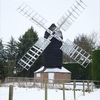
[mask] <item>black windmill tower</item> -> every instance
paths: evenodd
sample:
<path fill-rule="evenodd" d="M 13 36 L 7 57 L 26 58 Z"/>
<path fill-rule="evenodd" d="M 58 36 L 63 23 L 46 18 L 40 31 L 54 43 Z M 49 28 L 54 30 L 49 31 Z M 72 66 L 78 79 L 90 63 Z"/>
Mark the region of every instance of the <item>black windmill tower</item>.
<path fill-rule="evenodd" d="M 70 57 L 78 63 L 82 65 L 83 67 L 87 67 L 87 65 L 91 62 L 91 58 L 90 54 L 89 54 L 84 50 L 80 47 L 69 40 L 63 41 L 63 38 L 62 33 L 60 29 L 67 31 L 67 30 L 73 23 L 82 12 L 85 9 L 86 5 L 80 0 L 79 1 L 75 1 L 75 2 L 60 19 L 57 23 L 57 25 L 56 25 L 53 23 L 48 29 L 45 25 L 46 21 L 43 17 L 33 10 L 27 5 L 25 4 L 23 4 L 17 9 L 19 13 L 20 13 L 26 17 L 34 23 L 41 27 L 45 29 L 45 32 L 44 37 L 39 38 L 39 40 L 28 50 L 18 62 L 18 63 L 21 67 L 26 69 L 27 70 L 31 67 L 41 54 L 44 53 L 44 64 L 45 68 L 54 68 L 56 67 L 61 69 L 62 67 L 62 52 L 63 52 L 68 56 Z"/>
<path fill-rule="evenodd" d="M 62 46 L 62 42 L 53 37 L 51 40 L 51 42 L 44 51 L 44 66 L 47 68 L 57 68 L 55 67 L 60 68 L 62 67 L 62 50 L 58 49 Z M 53 24 L 48 28 L 52 31 L 53 31 L 57 28 L 55 24 Z M 63 39 L 62 32 L 59 30 L 57 33 L 61 39 Z M 48 38 L 50 34 L 46 31 L 44 35 L 44 38 L 48 39 L 46 38 Z M 55 32 L 51 33 L 54 34 L 55 34 Z"/>

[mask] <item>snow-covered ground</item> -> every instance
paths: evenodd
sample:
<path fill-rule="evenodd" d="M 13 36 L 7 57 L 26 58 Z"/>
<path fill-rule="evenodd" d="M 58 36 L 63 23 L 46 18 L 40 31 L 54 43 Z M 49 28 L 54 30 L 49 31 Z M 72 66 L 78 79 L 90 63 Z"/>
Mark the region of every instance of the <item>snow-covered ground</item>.
<path fill-rule="evenodd" d="M 21 88 L 20 86 L 20 88 L 17 86 L 16 85 L 13 89 L 13 100 L 45 100 L 45 92 L 44 88 L 40 89 L 42 88 Z M 87 93 L 89 92 L 85 92 L 85 96 L 83 96 L 83 91 L 79 90 L 81 91 L 75 91 L 76 96 L 76 100 L 100 100 L 100 89 L 95 89 L 97 88 L 93 89 L 93 92 Z M 47 91 L 47 95 L 48 95 L 47 99 L 50 100 L 63 100 L 63 90 L 55 89 L 50 89 L 50 87 Z M 9 87 L 0 87 L 0 100 L 8 100 L 9 94 Z M 73 90 L 65 90 L 65 100 L 74 100 L 74 94 Z"/>

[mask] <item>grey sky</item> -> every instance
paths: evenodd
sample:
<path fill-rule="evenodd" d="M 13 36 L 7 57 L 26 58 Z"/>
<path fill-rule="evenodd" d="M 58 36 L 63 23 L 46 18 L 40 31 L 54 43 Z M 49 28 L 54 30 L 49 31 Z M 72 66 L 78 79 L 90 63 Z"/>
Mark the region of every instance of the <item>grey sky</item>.
<path fill-rule="evenodd" d="M 12 36 L 17 40 L 19 36 L 23 35 L 27 29 L 29 29 L 32 25 L 34 28 L 38 33 L 39 37 L 43 36 L 45 30 L 41 28 L 40 28 L 29 20 L 16 11 L 16 10 L 23 2 L 30 6 L 30 7 L 42 16 L 47 20 L 46 26 L 48 26 L 49 27 L 52 22 L 56 23 L 75 1 L 76 0 L 0 0 L 0 39 L 1 37 L 4 43 L 8 42 L 11 36 Z M 64 39 L 65 41 L 67 37 L 69 40 L 73 40 L 80 32 L 80 34 L 82 33 L 89 34 L 94 31 L 100 32 L 100 0 L 82 0 L 87 6 L 87 7 L 74 23 L 71 26 L 66 32 L 62 31 Z"/>

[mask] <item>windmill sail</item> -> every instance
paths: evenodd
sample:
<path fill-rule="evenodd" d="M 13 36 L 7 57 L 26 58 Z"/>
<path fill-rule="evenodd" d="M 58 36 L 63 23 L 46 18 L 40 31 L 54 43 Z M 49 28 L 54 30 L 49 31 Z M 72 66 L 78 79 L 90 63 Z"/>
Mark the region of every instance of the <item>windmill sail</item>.
<path fill-rule="evenodd" d="M 48 39 L 43 38 L 41 37 L 28 51 L 26 53 L 18 62 L 19 65 L 27 70 L 30 68 L 37 59 L 48 45 L 49 45 L 51 41 Z"/>
<path fill-rule="evenodd" d="M 17 11 L 27 18 L 32 22 L 38 26 L 43 28 L 50 33 L 52 32 L 45 26 L 45 23 L 48 21 L 45 19 L 39 14 L 30 7 L 24 3 L 17 9 Z"/>
<path fill-rule="evenodd" d="M 54 37 L 55 38 L 63 43 L 63 44 L 60 49 L 64 52 L 69 56 L 79 63 L 85 67 L 86 67 L 91 60 L 90 59 L 90 55 L 85 51 L 81 48 L 68 40 L 65 43 L 59 35 L 60 29 L 61 27 L 65 32 L 68 29 L 82 12 L 85 9 L 86 5 L 80 0 L 80 2 L 75 1 L 75 5 L 74 3 L 70 8 L 61 18 L 58 22 L 58 27 L 57 27 L 53 30 L 48 29 L 45 25 L 46 21 L 43 17 L 33 10 L 27 5 L 25 4 L 23 4 L 16 10 L 30 20 L 37 25 L 43 28 L 50 34 L 48 38 L 47 39 L 45 38 L 40 38 L 26 53 L 19 61 L 19 65 L 20 65 L 27 70 L 28 70 L 37 59 L 50 43 L 52 38 Z"/>
<path fill-rule="evenodd" d="M 81 0 L 79 1 L 81 2 L 75 1 L 75 3 L 70 7 L 69 11 L 68 9 L 67 11 L 60 19 L 57 23 L 59 27 L 57 28 L 60 28 L 64 30 L 64 31 L 68 31 L 67 30 L 73 23 L 84 10 L 85 10 L 86 6 Z"/>
<path fill-rule="evenodd" d="M 69 40 L 67 39 L 63 44 L 60 49 L 71 58 L 80 64 L 84 67 L 86 68 L 87 66 L 91 61 L 91 55 L 84 50 L 80 47 Z"/>

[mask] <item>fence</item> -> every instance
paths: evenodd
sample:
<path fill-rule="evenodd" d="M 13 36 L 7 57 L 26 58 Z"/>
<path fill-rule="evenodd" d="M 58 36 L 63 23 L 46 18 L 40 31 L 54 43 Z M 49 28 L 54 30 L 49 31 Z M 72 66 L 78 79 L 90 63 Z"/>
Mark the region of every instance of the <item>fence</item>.
<path fill-rule="evenodd" d="M 100 87 L 100 83 L 99 85 L 95 85 L 94 82 L 99 83 L 98 81 L 88 80 L 70 80 L 72 81 L 66 80 L 56 80 L 56 84 L 53 80 L 47 81 L 47 79 L 38 79 L 38 80 L 33 78 L 21 77 L 8 77 L 5 79 L 5 83 L 1 84 L 0 86 L 3 86 L 8 87 L 9 85 L 9 100 L 13 100 L 13 87 L 17 86 L 20 87 L 36 88 L 41 88 L 42 90 L 42 87 L 45 91 L 45 100 L 47 100 L 47 89 L 58 89 L 62 90 L 63 100 L 65 100 L 65 90 L 73 90 L 73 92 L 74 100 L 76 100 L 76 91 L 81 91 L 83 92 L 83 96 L 85 96 L 85 92 L 89 92 L 87 93 L 93 92 L 94 88 L 98 86 L 99 87 Z"/>
<path fill-rule="evenodd" d="M 73 86 L 75 83 L 75 89 L 78 90 L 83 90 L 88 91 L 89 90 L 93 91 L 93 88 L 96 87 L 100 87 L 100 84 L 99 85 L 93 84 L 95 83 L 99 83 L 98 81 L 88 80 L 51 80 L 47 81 L 49 80 L 42 78 L 44 79 L 40 78 L 42 79 L 38 79 L 23 77 L 9 77 L 5 78 L 5 83 L 1 85 L 7 86 L 11 85 L 21 87 L 27 87 L 32 88 L 30 87 L 44 88 L 46 82 L 48 84 L 48 88 L 57 89 L 62 89 L 63 85 L 62 87 L 63 82 L 65 86 L 66 91 L 67 90 L 71 90 L 72 89 L 73 91 Z"/>

